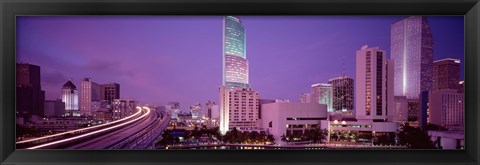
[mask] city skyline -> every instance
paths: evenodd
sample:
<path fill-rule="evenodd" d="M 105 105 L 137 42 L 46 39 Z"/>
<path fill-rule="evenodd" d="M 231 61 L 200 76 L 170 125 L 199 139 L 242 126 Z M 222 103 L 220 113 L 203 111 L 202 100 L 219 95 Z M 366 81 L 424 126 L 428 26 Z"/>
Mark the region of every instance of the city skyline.
<path fill-rule="evenodd" d="M 92 81 L 106 83 L 115 82 L 122 85 L 122 98 L 133 98 L 143 103 L 165 104 L 171 101 L 179 101 L 183 112 L 191 105 L 218 99 L 218 88 L 221 84 L 222 36 L 222 17 L 93 17 L 20 17 L 17 21 L 18 27 L 17 44 L 17 62 L 27 62 L 41 67 L 42 87 L 45 91 L 47 100 L 59 99 L 61 84 L 70 78 L 76 86 L 80 86 L 80 81 L 86 77 L 92 78 Z M 363 45 L 376 46 L 387 52 L 387 57 L 390 57 L 390 25 L 405 17 L 324 17 L 278 17 L 240 16 L 247 32 L 247 50 L 250 70 L 248 79 L 253 89 L 259 91 L 260 98 L 277 99 L 288 99 L 296 102 L 301 93 L 310 91 L 311 84 L 325 83 L 330 79 L 341 75 L 345 65 L 345 75 L 355 78 L 355 51 Z M 461 80 L 463 80 L 463 17 L 452 17 L 429 17 L 435 44 L 433 59 L 456 58 L 461 60 Z M 350 30 L 350 24 L 358 26 L 355 30 Z M 199 28 L 190 28 L 192 24 Z M 169 47 L 169 43 L 177 46 Z M 330 60 L 322 60 L 328 56 Z M 185 45 L 189 48 L 180 48 Z M 136 52 L 143 53 L 138 56 Z"/>

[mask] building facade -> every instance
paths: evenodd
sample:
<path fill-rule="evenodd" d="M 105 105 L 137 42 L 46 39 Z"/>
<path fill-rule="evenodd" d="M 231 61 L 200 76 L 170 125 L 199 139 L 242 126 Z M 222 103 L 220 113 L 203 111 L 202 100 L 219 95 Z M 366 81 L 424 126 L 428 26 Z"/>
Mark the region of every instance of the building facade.
<path fill-rule="evenodd" d="M 394 101 L 393 98 L 393 86 L 388 85 L 393 79 L 388 80 L 387 77 L 388 67 L 386 59 L 386 52 L 376 47 L 370 48 L 366 45 L 356 52 L 356 81 L 355 85 L 356 95 L 356 118 L 360 120 L 387 120 L 388 111 L 389 105 L 392 112 L 393 110 Z M 391 64 L 390 67 L 394 67 Z M 393 69 L 389 70 L 393 72 Z"/>
<path fill-rule="evenodd" d="M 230 89 L 237 87 L 245 88 L 249 87 L 248 64 L 246 57 L 246 39 L 245 28 L 241 21 L 238 17 L 230 16 L 225 16 L 223 20 L 223 70 L 223 85 Z"/>
<path fill-rule="evenodd" d="M 332 100 L 333 104 L 332 106 L 334 111 L 353 111 L 354 107 L 354 79 L 349 77 L 343 76 L 340 77 L 334 78 L 329 80 L 328 83 L 333 85 L 332 86 L 332 94 L 333 98 Z"/>
<path fill-rule="evenodd" d="M 311 97 L 314 103 L 325 104 L 327 105 L 327 111 L 329 112 L 333 112 L 333 89 L 331 84 L 319 83 L 317 84 L 313 84 L 311 87 Z"/>
<path fill-rule="evenodd" d="M 202 112 L 202 107 L 200 103 L 198 104 L 192 105 L 188 108 L 190 108 L 190 112 L 192 115 L 192 120 L 201 120 L 203 115 Z"/>
<path fill-rule="evenodd" d="M 451 89 L 455 89 L 459 90 L 460 88 L 460 59 L 455 59 L 448 58 L 439 60 L 433 62 L 433 90 Z"/>
<path fill-rule="evenodd" d="M 120 99 L 120 85 L 117 83 L 110 83 L 108 84 L 104 84 L 100 85 L 100 100 L 107 100 L 110 105 L 112 103 L 114 99 Z"/>
<path fill-rule="evenodd" d="M 132 100 L 124 99 L 114 99 L 112 105 L 112 119 L 115 120 L 121 119 L 130 115 L 136 112 L 136 101 Z"/>
<path fill-rule="evenodd" d="M 48 117 L 60 117 L 65 115 L 65 103 L 60 99 L 56 99 L 58 100 L 45 100 L 45 105 L 44 103 L 45 109 L 44 115 Z"/>
<path fill-rule="evenodd" d="M 79 110 L 78 97 L 78 92 L 76 86 L 70 81 L 69 81 L 65 83 L 62 88 L 61 93 L 62 102 L 66 103 L 65 104 L 65 116 L 79 116 L 81 115 Z"/>
<path fill-rule="evenodd" d="M 283 135 L 287 136 L 294 135 L 302 135 L 307 131 L 321 127 L 321 120 L 327 120 L 327 107 L 325 104 L 307 103 L 278 102 L 274 103 L 268 103 L 262 105 L 262 122 L 261 126 L 267 133 L 273 135 L 275 140 L 276 144 L 280 144 L 283 142 L 281 140 Z"/>
<path fill-rule="evenodd" d="M 311 101 L 311 96 L 313 96 L 309 93 L 302 93 L 300 97 L 300 103 L 310 103 Z"/>
<path fill-rule="evenodd" d="M 91 116 L 93 111 L 97 111 L 100 107 L 100 85 L 94 82 L 89 78 L 84 78 L 81 83 L 80 90 L 80 110 L 82 115 L 87 116 Z"/>
<path fill-rule="evenodd" d="M 45 92 L 41 89 L 40 78 L 40 67 L 36 65 L 29 64 L 17 63 L 16 66 L 16 111 L 21 114 L 28 115 L 26 116 L 35 115 L 40 116 L 44 115 L 44 110 Z"/>
<path fill-rule="evenodd" d="M 259 123 L 257 122 L 259 115 L 259 97 L 258 92 L 253 90 L 250 88 L 241 88 L 237 87 L 232 90 L 225 86 L 221 86 L 220 89 L 220 100 L 221 98 L 220 107 L 220 131 L 223 135 L 229 130 L 235 128 L 238 130 L 255 130 L 259 128 L 258 125 Z"/>
<path fill-rule="evenodd" d="M 443 90 L 433 91 L 429 92 L 428 103 L 428 114 L 429 114 L 428 118 L 429 123 L 440 126 L 445 127 L 449 129 L 455 129 L 464 130 L 464 93 L 458 93 L 458 91 L 454 89 L 447 89 Z"/>
<path fill-rule="evenodd" d="M 420 92 L 432 89 L 433 46 L 434 46 L 432 34 L 427 18 L 423 16 L 411 16 L 394 23 L 391 26 L 391 58 L 395 61 L 394 86 L 394 96 L 405 96 L 409 99 L 418 99 Z"/>

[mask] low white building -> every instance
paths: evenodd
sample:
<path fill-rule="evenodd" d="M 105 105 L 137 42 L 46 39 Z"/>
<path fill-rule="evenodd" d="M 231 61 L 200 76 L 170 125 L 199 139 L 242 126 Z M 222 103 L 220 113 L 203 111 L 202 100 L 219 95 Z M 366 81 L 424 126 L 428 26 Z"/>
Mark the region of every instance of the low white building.
<path fill-rule="evenodd" d="M 283 135 L 288 135 L 296 133 L 300 133 L 304 134 L 305 130 L 312 129 L 318 126 L 322 127 L 321 126 L 321 120 L 326 120 L 327 116 L 327 105 L 323 104 L 313 103 L 305 103 L 283 102 L 275 102 L 275 103 L 262 104 L 262 121 L 261 127 L 269 134 L 273 135 L 275 139 L 275 143 L 280 144 Z"/>

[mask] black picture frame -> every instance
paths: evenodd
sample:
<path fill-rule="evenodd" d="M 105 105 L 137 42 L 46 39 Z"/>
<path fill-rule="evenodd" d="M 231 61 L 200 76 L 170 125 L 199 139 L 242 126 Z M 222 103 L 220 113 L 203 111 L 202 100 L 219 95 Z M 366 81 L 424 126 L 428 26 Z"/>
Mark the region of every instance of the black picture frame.
<path fill-rule="evenodd" d="M 480 5 L 478 0 L 108 0 L 104 1 L 86 0 L 0 0 L 1 43 L 0 70 L 0 160 L 2 165 L 19 164 L 169 164 L 314 164 L 457 164 L 469 165 L 479 164 L 480 154 L 479 131 L 479 94 L 478 83 L 479 75 Z M 367 150 L 363 151 L 353 150 L 223 150 L 210 150 L 206 151 L 192 150 L 51 150 L 15 150 L 15 19 L 16 15 L 465 15 L 465 79 L 466 83 L 465 102 L 465 150 Z"/>

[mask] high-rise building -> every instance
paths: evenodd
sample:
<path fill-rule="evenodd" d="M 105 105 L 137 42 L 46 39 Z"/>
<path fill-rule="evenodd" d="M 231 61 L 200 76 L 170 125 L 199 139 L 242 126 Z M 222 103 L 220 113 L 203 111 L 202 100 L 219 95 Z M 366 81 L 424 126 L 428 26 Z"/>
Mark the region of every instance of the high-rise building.
<path fill-rule="evenodd" d="M 208 119 L 212 119 L 212 109 L 215 104 L 215 102 L 208 101 L 208 103 L 207 101 L 205 108 L 206 106 L 206 116 Z"/>
<path fill-rule="evenodd" d="M 79 116 L 81 115 L 79 110 L 78 99 L 78 94 L 76 86 L 70 81 L 67 81 L 63 86 L 61 92 L 62 101 L 65 103 L 65 116 Z"/>
<path fill-rule="evenodd" d="M 332 106 L 334 111 L 342 111 L 344 112 L 349 111 L 353 111 L 354 103 L 354 82 L 353 78 L 348 77 L 344 76 L 339 76 L 341 77 L 334 78 L 329 80 L 328 83 L 333 85 L 332 86 L 332 94 L 333 98 L 332 100 L 333 104 Z"/>
<path fill-rule="evenodd" d="M 404 123 L 408 121 L 408 104 L 407 100 L 405 96 L 394 96 L 395 108 L 395 113 L 394 117 L 390 120 L 399 123 Z"/>
<path fill-rule="evenodd" d="M 356 119 L 373 120 L 386 120 L 388 112 L 387 113 L 388 106 L 394 105 L 393 94 L 393 86 L 388 86 L 389 82 L 387 78 L 388 67 L 386 59 L 386 54 L 384 50 L 381 50 L 377 47 L 370 48 L 366 45 L 356 52 L 356 81 L 355 85 L 356 95 Z M 391 98 L 388 101 L 388 94 L 389 90 Z M 393 68 L 389 70 L 393 72 Z M 392 107 L 391 111 L 393 111 Z"/>
<path fill-rule="evenodd" d="M 452 89 L 457 89 L 457 91 L 460 87 L 460 60 L 456 59 L 447 58 L 445 59 L 438 60 L 433 62 L 433 90 Z"/>
<path fill-rule="evenodd" d="M 458 129 L 462 130 L 464 127 L 464 94 L 457 91 L 459 90 L 451 89 L 445 89 L 443 90 L 429 91 L 426 99 L 428 99 L 427 106 L 423 106 L 426 108 L 428 116 L 427 122 L 435 125 L 445 127 L 449 129 Z"/>
<path fill-rule="evenodd" d="M 114 99 L 112 105 L 113 110 L 112 111 L 112 116 L 113 120 L 116 120 L 121 119 L 135 113 L 136 109 L 136 101 L 127 99 Z"/>
<path fill-rule="evenodd" d="M 433 51 L 433 39 L 427 18 L 423 16 L 411 16 L 394 23 L 391 26 L 391 58 L 395 61 L 394 82 L 394 96 L 405 96 L 409 99 L 418 99 L 421 91 L 424 91 L 432 89 L 432 81 Z"/>
<path fill-rule="evenodd" d="M 245 30 L 244 26 L 239 18 L 234 16 L 226 16 L 223 20 L 223 68 L 223 86 L 227 86 L 227 88 L 232 89 L 236 87 L 246 88 L 249 87 L 248 64 L 246 57 L 246 37 Z"/>
<path fill-rule="evenodd" d="M 100 107 L 100 85 L 94 82 L 89 78 L 84 78 L 81 83 L 80 90 L 80 110 L 81 114 L 87 116 L 91 116 L 93 111 L 97 111 Z"/>
<path fill-rule="evenodd" d="M 460 93 L 464 93 L 464 83 L 465 85 L 464 81 L 460 81 L 459 84 L 459 88 L 458 92 Z"/>
<path fill-rule="evenodd" d="M 28 115 L 26 116 L 34 115 L 43 116 L 44 110 L 45 92 L 41 89 L 40 78 L 40 67 L 36 65 L 29 64 L 17 63 L 16 66 L 16 111 L 21 114 Z"/>
<path fill-rule="evenodd" d="M 200 103 L 196 104 L 190 106 L 190 111 L 192 115 L 192 120 L 201 120 L 202 118 L 202 107 Z"/>
<path fill-rule="evenodd" d="M 313 96 L 309 93 L 302 93 L 300 97 L 300 103 L 310 103 L 311 101 L 311 96 Z"/>
<path fill-rule="evenodd" d="M 259 115 L 259 97 L 258 92 L 253 90 L 250 88 L 241 88 L 237 87 L 232 90 L 229 89 L 225 86 L 220 86 L 220 100 L 221 98 L 220 107 L 220 131 L 223 135 L 229 130 L 235 128 L 239 130 L 253 130 L 258 129 L 258 122 L 257 122 Z"/>
<path fill-rule="evenodd" d="M 311 97 L 312 102 L 318 103 L 321 104 L 326 104 L 328 112 L 333 112 L 333 89 L 331 84 L 319 83 L 317 84 L 313 84 L 311 87 Z"/>
<path fill-rule="evenodd" d="M 103 100 L 107 100 L 110 105 L 112 103 L 114 99 L 120 99 L 120 85 L 117 83 L 110 83 L 108 84 L 104 84 L 100 85 L 100 99 Z"/>

